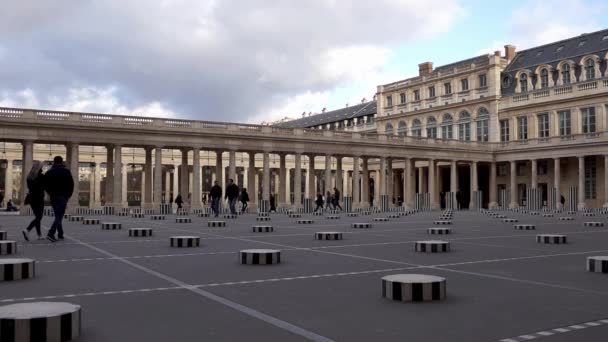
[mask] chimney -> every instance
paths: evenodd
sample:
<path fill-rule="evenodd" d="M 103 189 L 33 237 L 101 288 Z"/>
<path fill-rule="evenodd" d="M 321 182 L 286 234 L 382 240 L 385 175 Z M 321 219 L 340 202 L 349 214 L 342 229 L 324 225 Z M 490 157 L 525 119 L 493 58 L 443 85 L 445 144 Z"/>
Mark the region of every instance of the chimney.
<path fill-rule="evenodd" d="M 425 76 L 430 74 L 433 70 L 433 63 L 431 62 L 426 62 L 419 64 L 419 76 Z"/>
<path fill-rule="evenodd" d="M 515 57 L 516 51 L 516 47 L 512 45 L 506 45 L 504 46 L 505 50 L 505 57 L 509 62 Z"/>
<path fill-rule="evenodd" d="M 497 49 L 494 53 L 494 56 L 500 57 L 501 55 L 500 51 L 498 50 Z"/>
<path fill-rule="evenodd" d="M 312 112 L 309 112 L 308 114 L 309 118 L 312 114 Z"/>
<path fill-rule="evenodd" d="M 322 113 L 325 113 L 326 109 L 325 106 L 322 110 Z"/>
<path fill-rule="evenodd" d="M 365 103 L 366 102 L 366 98 L 364 98 L 366 97 L 362 98 L 361 103 Z"/>

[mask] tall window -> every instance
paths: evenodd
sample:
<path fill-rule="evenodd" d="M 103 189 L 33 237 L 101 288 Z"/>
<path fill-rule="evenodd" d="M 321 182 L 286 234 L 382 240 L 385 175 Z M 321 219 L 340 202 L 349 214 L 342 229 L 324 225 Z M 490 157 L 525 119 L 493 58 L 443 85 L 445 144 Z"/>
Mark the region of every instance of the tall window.
<path fill-rule="evenodd" d="M 585 165 L 585 173 L 584 177 L 585 187 L 585 199 L 596 199 L 597 194 L 596 192 L 597 180 L 596 159 L 593 155 L 589 157 L 585 157 L 584 163 Z"/>
<path fill-rule="evenodd" d="M 442 131 L 442 139 L 453 139 L 453 119 L 451 115 L 447 113 L 443 115 L 441 127 Z"/>
<path fill-rule="evenodd" d="M 386 97 L 387 105 L 387 107 L 392 107 L 392 96 L 390 95 Z"/>
<path fill-rule="evenodd" d="M 414 99 L 415 101 L 419 101 L 420 99 L 420 91 L 418 90 L 414 90 Z"/>
<path fill-rule="evenodd" d="M 560 136 L 568 136 L 572 134 L 571 131 L 571 114 L 570 110 L 566 110 L 564 111 L 560 111 L 558 112 L 559 124 L 559 132 Z"/>
<path fill-rule="evenodd" d="M 397 130 L 398 136 L 402 136 L 402 137 L 407 135 L 407 126 L 405 122 L 406 121 L 400 121 L 398 125 L 398 129 Z"/>
<path fill-rule="evenodd" d="M 549 74 L 547 69 L 543 69 L 542 68 L 540 77 L 541 81 L 541 88 L 548 88 L 549 86 Z"/>
<path fill-rule="evenodd" d="M 387 123 L 385 126 L 385 134 L 388 135 L 392 135 L 393 133 L 393 127 L 391 123 Z"/>
<path fill-rule="evenodd" d="M 487 86 L 487 78 L 486 74 L 482 74 L 480 75 L 479 76 L 479 87 L 482 88 Z"/>
<path fill-rule="evenodd" d="M 406 103 L 406 95 L 405 93 L 401 93 L 400 96 L 400 104 L 402 104 Z"/>
<path fill-rule="evenodd" d="M 501 120 L 500 123 L 500 141 L 503 142 L 507 142 L 510 140 L 509 137 L 509 121 L 507 120 Z"/>
<path fill-rule="evenodd" d="M 458 129 L 459 129 L 459 140 L 464 141 L 470 141 L 470 114 L 466 111 L 464 111 L 460 113 Z"/>
<path fill-rule="evenodd" d="M 595 133 L 596 131 L 596 122 L 595 107 L 590 107 L 586 108 L 582 108 L 581 110 L 582 128 L 582 132 L 585 133 Z"/>
<path fill-rule="evenodd" d="M 421 134 L 422 130 L 421 123 L 419 119 L 415 119 L 412 124 L 412 129 L 411 127 L 412 135 L 412 136 L 416 137 L 420 137 L 422 136 Z"/>
<path fill-rule="evenodd" d="M 444 92 L 447 96 L 448 95 L 452 93 L 451 83 L 447 82 L 449 83 L 444 83 Z"/>
<path fill-rule="evenodd" d="M 528 138 L 528 124 L 527 117 L 525 116 L 521 116 L 517 118 L 518 130 L 518 140 L 527 140 Z"/>
<path fill-rule="evenodd" d="M 540 113 L 542 114 L 538 114 L 537 119 L 538 117 L 538 134 L 539 138 L 548 138 L 549 136 L 549 114 L 547 113 Z"/>
<path fill-rule="evenodd" d="M 522 92 L 526 92 L 528 91 L 528 87 L 527 74 L 523 73 L 525 74 L 521 74 L 520 79 L 520 91 Z"/>
<path fill-rule="evenodd" d="M 477 118 L 477 141 L 485 142 L 489 141 L 489 112 L 485 107 L 481 107 L 478 111 Z"/>
<path fill-rule="evenodd" d="M 568 64 L 564 64 L 562 68 L 562 83 L 565 85 L 567 85 L 571 83 L 570 65 Z"/>
<path fill-rule="evenodd" d="M 590 58 L 586 60 L 585 66 L 585 70 L 586 80 L 591 80 L 595 78 L 595 63 L 593 59 Z"/>
<path fill-rule="evenodd" d="M 435 97 L 435 87 L 433 86 L 431 86 L 428 88 L 429 98 L 431 98 Z"/>
<path fill-rule="evenodd" d="M 428 118 L 427 123 L 427 137 L 429 138 L 436 139 L 437 137 L 437 132 L 436 121 L 435 117 L 432 117 L 432 116 Z"/>
<path fill-rule="evenodd" d="M 466 79 L 461 79 L 461 90 L 463 91 L 467 91 L 469 88 L 468 79 L 464 78 Z"/>

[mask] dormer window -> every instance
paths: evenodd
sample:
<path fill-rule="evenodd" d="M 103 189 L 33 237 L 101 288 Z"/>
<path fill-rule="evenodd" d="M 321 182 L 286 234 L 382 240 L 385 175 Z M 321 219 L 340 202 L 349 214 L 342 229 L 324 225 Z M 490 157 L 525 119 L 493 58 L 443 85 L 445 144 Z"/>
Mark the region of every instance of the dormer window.
<path fill-rule="evenodd" d="M 592 59 L 590 58 L 586 61 L 585 66 L 585 72 L 586 80 L 591 80 L 595 78 L 595 61 Z"/>
<path fill-rule="evenodd" d="M 528 87 L 527 74 L 523 73 L 525 74 L 521 74 L 520 79 L 520 92 L 526 92 L 528 91 Z"/>
<path fill-rule="evenodd" d="M 387 107 L 392 107 L 392 96 L 390 95 L 386 97 L 387 105 Z"/>
<path fill-rule="evenodd" d="M 541 89 L 548 88 L 549 86 L 549 78 L 548 71 L 547 69 L 543 69 L 542 68 L 540 77 L 541 83 Z"/>
<path fill-rule="evenodd" d="M 406 95 L 405 93 L 401 93 L 400 96 L 400 102 L 401 104 L 405 104 L 406 102 Z"/>
<path fill-rule="evenodd" d="M 420 90 L 414 90 L 414 99 L 415 101 L 419 101 L 420 99 Z"/>
<path fill-rule="evenodd" d="M 446 95 L 450 95 L 452 92 L 451 83 L 447 82 L 449 83 L 444 83 L 444 92 Z"/>
<path fill-rule="evenodd" d="M 564 64 L 562 68 L 562 83 L 565 85 L 567 85 L 571 83 L 570 65 L 568 64 Z"/>

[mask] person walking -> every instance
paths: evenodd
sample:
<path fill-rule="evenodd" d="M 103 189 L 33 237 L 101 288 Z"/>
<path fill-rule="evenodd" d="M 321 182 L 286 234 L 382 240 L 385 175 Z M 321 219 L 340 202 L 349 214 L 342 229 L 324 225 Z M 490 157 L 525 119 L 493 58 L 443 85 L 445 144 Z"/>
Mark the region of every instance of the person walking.
<path fill-rule="evenodd" d="M 240 200 L 242 204 L 241 212 L 244 213 L 246 210 L 248 206 L 249 196 L 246 188 L 243 188 L 240 195 Z"/>
<path fill-rule="evenodd" d="M 270 207 L 269 212 L 276 212 L 276 198 L 274 194 L 270 194 L 269 200 L 270 204 Z"/>
<path fill-rule="evenodd" d="M 211 207 L 215 217 L 218 217 L 219 213 L 219 203 L 221 199 L 222 195 L 222 190 L 217 181 L 215 181 L 213 186 L 210 191 L 209 195 L 211 200 Z"/>
<path fill-rule="evenodd" d="M 234 183 L 233 179 L 229 179 L 228 184 L 226 188 L 226 194 L 225 198 L 228 199 L 229 209 L 230 207 L 230 212 L 233 216 L 237 214 L 236 209 L 236 204 L 238 197 L 239 193 L 239 189 L 237 185 Z"/>
<path fill-rule="evenodd" d="M 333 206 L 335 210 L 336 207 L 339 208 L 342 212 L 343 210 L 339 203 L 340 199 L 340 191 L 336 188 L 334 188 L 334 192 L 333 201 L 334 201 Z"/>
<path fill-rule="evenodd" d="M 315 212 L 320 209 L 322 212 L 323 210 L 323 206 L 324 202 L 323 197 L 321 193 L 318 193 L 317 195 L 316 202 L 315 200 L 316 207 L 314 211 Z"/>
<path fill-rule="evenodd" d="M 0 207 L 2 207 L 2 205 L 4 198 L 4 192 L 1 192 L 0 190 Z"/>
<path fill-rule="evenodd" d="M 331 194 L 329 190 L 326 193 L 325 204 L 326 204 L 325 208 L 328 209 L 333 203 L 332 195 Z"/>
<path fill-rule="evenodd" d="M 177 208 L 178 210 L 183 208 L 182 207 L 183 202 L 181 194 L 178 193 L 175 199 L 175 204 L 176 202 Z"/>
<path fill-rule="evenodd" d="M 44 176 L 42 172 L 42 163 L 38 161 L 34 161 L 33 165 L 28 175 L 27 180 L 28 193 L 24 201 L 24 204 L 29 204 L 34 214 L 34 219 L 29 224 L 26 229 L 22 231 L 25 240 L 29 242 L 29 233 L 35 226 L 38 237 L 38 240 L 43 239 L 41 231 L 41 221 L 43 216 L 44 206 Z"/>
<path fill-rule="evenodd" d="M 62 224 L 63 217 L 65 213 L 68 201 L 72 195 L 74 190 L 74 183 L 72 175 L 69 169 L 65 168 L 63 164 L 63 158 L 60 156 L 55 156 L 52 167 L 47 171 L 44 177 L 44 188 L 50 197 L 50 201 L 54 212 L 54 220 L 52 225 L 47 234 L 47 239 L 52 242 L 56 242 L 55 233 L 58 233 L 57 239 L 63 240 L 64 234 Z"/>

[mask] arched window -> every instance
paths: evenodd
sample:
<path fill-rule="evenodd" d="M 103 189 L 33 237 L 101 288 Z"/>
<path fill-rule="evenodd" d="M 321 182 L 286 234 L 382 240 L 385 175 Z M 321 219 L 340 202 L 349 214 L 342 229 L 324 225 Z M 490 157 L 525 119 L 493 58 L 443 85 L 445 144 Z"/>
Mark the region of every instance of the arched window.
<path fill-rule="evenodd" d="M 485 107 L 481 107 L 478 111 L 476 125 L 477 141 L 484 142 L 489 141 L 489 112 Z"/>
<path fill-rule="evenodd" d="M 471 120 L 469 112 L 465 111 L 462 111 L 459 116 L 459 122 L 458 127 L 459 135 L 458 133 L 459 140 L 464 141 L 470 141 L 470 120 Z"/>
<path fill-rule="evenodd" d="M 586 60 L 585 67 L 585 72 L 586 80 L 591 80 L 595 78 L 595 63 L 593 59 L 590 58 Z"/>
<path fill-rule="evenodd" d="M 519 80 L 520 84 L 520 92 L 527 92 L 528 90 L 528 81 L 527 74 L 523 73 L 522 73 Z"/>
<path fill-rule="evenodd" d="M 571 76 L 570 71 L 571 69 L 569 64 L 564 64 L 562 68 L 562 83 L 563 85 L 567 85 L 571 83 Z"/>
<path fill-rule="evenodd" d="M 437 132 L 436 121 L 435 117 L 432 116 L 427 119 L 427 137 L 429 138 L 436 139 L 437 137 Z"/>
<path fill-rule="evenodd" d="M 388 135 L 392 135 L 393 133 L 393 127 L 391 123 L 387 123 L 385 126 L 385 134 Z"/>
<path fill-rule="evenodd" d="M 399 136 L 406 136 L 407 134 L 407 125 L 405 121 L 400 121 L 398 125 L 398 128 L 397 132 Z"/>
<path fill-rule="evenodd" d="M 549 74 L 547 69 L 543 69 L 542 68 L 540 77 L 541 83 L 541 89 L 548 88 L 549 86 Z"/>
<path fill-rule="evenodd" d="M 452 116 L 448 113 L 447 113 L 443 115 L 441 126 L 442 132 L 442 136 L 441 134 L 442 139 L 453 139 L 453 120 Z"/>
<path fill-rule="evenodd" d="M 412 136 L 417 137 L 421 137 L 422 127 L 421 123 L 419 119 L 415 119 L 412 124 L 412 129 L 411 127 L 412 135 Z"/>

